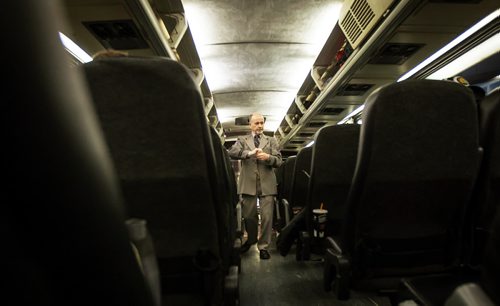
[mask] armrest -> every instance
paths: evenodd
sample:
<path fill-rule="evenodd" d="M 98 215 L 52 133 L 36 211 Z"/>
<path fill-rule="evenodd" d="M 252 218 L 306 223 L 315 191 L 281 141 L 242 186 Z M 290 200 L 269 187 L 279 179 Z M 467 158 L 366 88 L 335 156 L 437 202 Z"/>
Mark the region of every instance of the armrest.
<path fill-rule="evenodd" d="M 152 291 L 156 306 L 157 305 L 161 305 L 161 296 L 160 275 L 154 243 L 147 227 L 147 220 L 135 218 L 131 218 L 126 220 L 125 224 L 129 234 L 130 241 L 137 259 L 146 281 Z"/>
<path fill-rule="evenodd" d="M 290 221 L 290 214 L 291 208 L 289 203 L 286 199 L 282 199 L 283 207 L 285 216 L 284 217 L 285 224 L 283 225 L 286 226 Z"/>
<path fill-rule="evenodd" d="M 444 305 L 448 297 L 450 297 L 455 289 L 463 284 L 478 281 L 480 276 L 471 273 L 468 271 L 455 271 L 455 272 L 435 274 L 431 274 L 404 278 L 401 280 L 402 288 L 400 290 L 405 297 L 416 301 L 420 304 L 427 305 Z"/>
<path fill-rule="evenodd" d="M 325 262 L 324 266 L 323 283 L 325 291 L 329 291 L 333 288 L 339 300 L 347 300 L 350 296 L 350 283 L 351 267 L 349 258 L 343 254 L 341 249 L 332 237 L 326 237 L 326 251 L 324 257 Z"/>
<path fill-rule="evenodd" d="M 467 283 L 457 287 L 452 294 L 446 301 L 445 306 L 461 305 L 466 306 L 482 305 L 485 306 L 492 306 L 496 305 L 493 302 L 478 284 L 474 283 Z"/>
<path fill-rule="evenodd" d="M 326 238 L 326 246 L 327 250 L 328 248 L 332 249 L 334 253 L 338 254 L 342 254 L 342 250 L 340 247 L 332 237 L 328 236 Z"/>

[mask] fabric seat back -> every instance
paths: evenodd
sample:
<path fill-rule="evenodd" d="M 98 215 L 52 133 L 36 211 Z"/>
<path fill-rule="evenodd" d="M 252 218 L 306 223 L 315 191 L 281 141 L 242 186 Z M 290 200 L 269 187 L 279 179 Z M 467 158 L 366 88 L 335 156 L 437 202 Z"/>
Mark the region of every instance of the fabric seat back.
<path fill-rule="evenodd" d="M 225 266 L 225 270 L 228 270 L 230 265 L 236 259 L 232 259 L 234 242 L 237 238 L 236 225 L 236 205 L 239 199 L 238 198 L 234 173 L 231 166 L 229 156 L 227 151 L 223 146 L 216 130 L 210 126 L 210 130 L 217 166 L 216 170 L 218 175 L 217 184 L 218 188 L 217 190 L 223 203 L 221 209 L 224 213 L 224 223 L 219 226 L 226 232 L 228 238 L 228 242 L 224 243 L 225 249 L 223 256 Z"/>
<path fill-rule="evenodd" d="M 355 168 L 358 148 L 360 126 L 356 124 L 350 124 L 348 125 L 339 125 L 327 126 L 320 129 L 315 136 L 315 141 L 312 152 L 311 176 L 309 188 L 309 200 L 310 210 L 320 208 L 323 203 L 323 208 L 328 210 L 328 219 L 326 230 L 326 235 L 334 235 L 338 234 L 342 223 L 346 215 L 346 202 Z"/>
<path fill-rule="evenodd" d="M 297 156 L 295 155 L 293 156 L 289 156 L 286 160 L 284 164 L 283 175 L 284 186 L 283 193 L 283 198 L 290 202 L 292 187 L 293 186 L 294 174 L 295 164 Z"/>
<path fill-rule="evenodd" d="M 2 272 L 7 281 L 3 288 L 3 300 L 20 305 L 156 305 L 131 247 L 126 227 L 123 203 L 114 167 L 102 136 L 83 75 L 68 67 L 67 55 L 59 39 L 58 31 L 66 26 L 56 1 L 27 0 L 2 3 L 0 14 L 1 32 L 8 42 L 18 42 L 21 34 L 25 48 L 2 48 L 1 55 L 8 59 L 2 67 L 12 73 L 4 84 L 9 89 L 17 88 L 4 109 L 6 124 L 12 132 L 6 133 L 12 146 L 6 153 L 5 174 L 7 178 L 2 225 L 5 267 Z"/>
<path fill-rule="evenodd" d="M 465 208 L 470 199 L 481 156 L 478 140 L 478 127 L 476 107 L 472 93 L 460 84 L 445 81 L 423 80 L 410 80 L 386 86 L 374 93 L 367 99 L 363 113 L 357 164 L 348 200 L 347 217 L 342 233 L 341 248 L 352 256 L 353 268 L 358 276 L 368 273 L 372 275 L 393 275 L 437 271 L 458 265 L 460 260 Z"/>
<path fill-rule="evenodd" d="M 468 214 L 471 218 L 472 244 L 471 250 L 473 250 L 471 258 L 471 263 L 475 265 L 480 263 L 482 256 L 484 247 L 490 235 L 489 228 L 496 213 L 500 206 L 500 89 L 497 89 L 479 103 L 480 143 L 484 151 L 483 157 L 473 199 L 470 206 L 470 213 Z"/>
<path fill-rule="evenodd" d="M 297 155 L 294 168 L 293 177 L 293 181 L 292 185 L 291 190 L 290 202 L 292 209 L 297 210 L 302 208 L 306 206 L 307 202 L 308 188 L 309 184 L 309 180 L 311 168 L 312 147 L 306 147 L 301 149 Z"/>
<path fill-rule="evenodd" d="M 128 211 L 129 217 L 145 219 L 151 232 L 158 258 L 163 296 L 166 301 L 181 293 L 209 303 L 219 304 L 222 292 L 223 257 L 227 240 L 227 231 L 220 227 L 227 217 L 217 193 L 217 176 L 214 152 L 200 93 L 187 69 L 177 62 L 164 58 L 121 57 L 100 59 L 83 65 L 94 100 L 96 109 L 120 179 Z"/>

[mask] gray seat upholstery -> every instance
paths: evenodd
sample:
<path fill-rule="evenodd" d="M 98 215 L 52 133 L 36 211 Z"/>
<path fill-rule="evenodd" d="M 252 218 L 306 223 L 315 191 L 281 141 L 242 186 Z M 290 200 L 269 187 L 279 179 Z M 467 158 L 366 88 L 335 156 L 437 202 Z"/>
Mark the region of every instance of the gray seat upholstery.
<path fill-rule="evenodd" d="M 500 285 L 500 264 L 499 260 L 500 254 L 500 210 L 497 210 L 487 231 L 489 233 L 482 249 L 483 252 L 480 257 L 481 263 L 478 271 L 472 270 L 466 266 L 462 269 L 458 270 L 453 273 L 440 274 L 436 275 L 432 274 L 402 279 L 402 288 L 400 295 L 407 300 L 411 299 L 421 305 L 444 305 L 448 306 L 459 305 L 468 305 L 472 306 L 479 305 L 500 305 L 500 296 L 498 292 Z"/>
<path fill-rule="evenodd" d="M 285 185 L 284 176 L 284 171 L 286 160 L 277 168 L 274 168 L 275 173 L 277 181 L 277 192 L 275 204 L 275 207 L 273 211 L 273 229 L 280 232 L 285 225 L 284 220 L 281 215 L 279 207 L 282 202 L 284 191 L 284 183 Z"/>
<path fill-rule="evenodd" d="M 464 213 L 471 196 L 481 157 L 479 146 L 476 105 L 472 93 L 460 84 L 444 81 L 422 80 L 409 80 L 386 86 L 371 95 L 365 103 L 357 163 L 347 204 L 346 219 L 339 235 L 330 239 L 326 255 L 329 270 L 325 270 L 325 287 L 336 278 L 334 283 L 337 294 L 340 298 L 348 298 L 350 286 L 360 286 L 365 281 L 374 281 L 371 286 L 380 286 L 379 289 L 389 289 L 398 286 L 399 277 L 418 274 L 450 270 L 457 267 L 461 262 L 464 220 Z M 393 278 L 393 282 L 375 282 L 383 278 Z"/>
<path fill-rule="evenodd" d="M 296 156 L 290 161 L 294 164 L 285 165 L 285 169 L 292 169 L 290 180 L 291 184 L 289 192 L 290 196 L 285 204 L 281 203 L 281 210 L 284 211 L 286 221 L 276 242 L 277 247 L 282 256 L 286 256 L 288 253 L 292 245 L 298 237 L 299 232 L 304 230 L 305 220 L 305 212 L 301 213 L 302 209 L 307 206 L 307 198 L 309 182 L 312 150 L 312 147 L 307 147 L 300 150 Z"/>
<path fill-rule="evenodd" d="M 306 259 L 310 257 L 310 252 L 323 254 L 325 248 L 323 239 L 316 239 L 314 234 L 313 209 L 322 208 L 328 210 L 325 228 L 325 236 L 338 234 L 346 213 L 346 200 L 350 188 L 356 162 L 359 137 L 359 125 L 334 125 L 321 128 L 316 134 L 312 148 L 309 185 L 308 184 L 306 227 L 301 235 L 297 249 L 297 259 Z"/>
<path fill-rule="evenodd" d="M 224 226 L 230 241 L 226 246 L 228 254 L 226 256 L 227 265 L 224 269 L 228 270 L 230 265 L 236 265 L 240 268 L 241 260 L 240 255 L 241 241 L 242 237 L 237 231 L 237 218 L 236 207 L 239 200 L 237 192 L 236 181 L 234 172 L 232 168 L 229 153 L 222 144 L 218 134 L 214 127 L 210 127 L 210 130 L 217 164 L 218 178 L 218 190 L 224 203 L 224 209 L 227 210 Z"/>
<path fill-rule="evenodd" d="M 294 177 L 294 174 L 295 164 L 297 156 L 295 154 L 294 156 L 290 156 L 286 159 L 284 168 L 283 177 L 284 184 L 283 195 L 283 199 L 290 200 Z"/>
<path fill-rule="evenodd" d="M 290 201 L 292 190 L 294 174 L 294 170 L 296 159 L 296 155 L 292 156 L 289 156 L 285 161 L 280 167 L 279 173 L 280 179 L 278 179 L 280 185 L 279 187 L 279 191 L 277 204 L 277 208 L 275 209 L 274 216 L 275 220 L 274 225 L 275 230 L 280 231 L 285 227 L 290 220 L 292 214 L 292 210 L 290 205 Z"/>
<path fill-rule="evenodd" d="M 305 147 L 299 151 L 296 157 L 294 169 L 293 174 L 293 179 L 290 194 L 290 204 L 293 210 L 298 210 L 306 206 L 307 203 L 309 180 L 311 169 L 312 147 Z"/>
<path fill-rule="evenodd" d="M 284 182 L 283 178 L 284 168 L 285 162 L 283 162 L 278 168 L 274 168 L 275 173 L 277 180 L 277 188 L 278 192 L 277 196 L 277 200 L 281 200 L 283 191 L 283 186 Z"/>
<path fill-rule="evenodd" d="M 144 58 L 123 57 L 101 59 L 83 65 L 105 136 L 118 172 L 128 211 L 129 217 L 145 219 L 152 236 L 158 259 L 162 289 L 162 299 L 168 304 L 207 304 L 220 305 L 223 298 L 223 285 L 229 240 L 227 225 L 228 211 L 218 192 L 218 180 L 213 146 L 204 111 L 200 92 L 187 70 L 183 65 L 165 58 Z"/>
<path fill-rule="evenodd" d="M 334 235 L 338 234 L 346 214 L 346 203 L 352 180 L 356 163 L 358 149 L 360 126 L 356 124 L 350 124 L 348 125 L 341 125 L 327 126 L 320 129 L 315 136 L 315 143 L 313 147 L 309 196 L 310 210 L 318 208 L 323 204 L 323 208 L 328 210 L 328 220 L 326 228 L 326 235 Z"/>
<path fill-rule="evenodd" d="M 470 265 L 480 264 L 482 259 L 485 245 L 490 235 L 489 229 L 496 212 L 500 206 L 500 89 L 497 89 L 479 102 L 480 143 L 484 151 L 483 157 L 473 199 L 468 214 L 470 217 L 472 236 L 471 244 Z"/>
<path fill-rule="evenodd" d="M 500 286 L 500 177 L 500 89 L 496 89 L 494 92 L 490 93 L 480 104 L 481 143 L 484 149 L 484 156 L 482 168 L 480 173 L 482 181 L 485 185 L 479 185 L 482 195 L 479 199 L 482 203 L 483 210 L 478 223 L 482 226 L 489 228 L 484 250 L 482 255 L 483 265 L 483 275 L 482 284 L 489 296 L 495 304 L 500 304 L 500 293 L 497 291 Z M 481 250 L 481 243 L 478 248 Z"/>
<path fill-rule="evenodd" d="M 484 151 L 480 169 L 476 183 L 474 193 L 468 209 L 466 222 L 464 230 L 471 235 L 466 237 L 464 248 L 464 257 L 463 268 L 455 272 L 437 276 L 432 275 L 403 279 L 403 285 L 413 294 L 412 298 L 425 304 L 434 305 L 455 305 L 459 302 L 462 306 L 472 302 L 483 306 L 486 302 L 480 302 L 476 299 L 491 299 L 490 303 L 500 304 L 500 296 L 497 291 L 500 286 L 500 241 L 499 237 L 500 231 L 500 179 L 500 90 L 497 90 L 479 102 L 479 111 L 480 143 Z M 469 285 L 474 283 L 476 288 Z"/>
<path fill-rule="evenodd" d="M 24 48 L 2 48 L 2 57 L 7 58 L 2 67 L 11 72 L 4 84 L 7 88 L 25 88 L 16 91 L 10 98 L 4 114 L 9 128 L 9 148 L 6 152 L 7 163 L 4 174 L 8 177 L 4 194 L 2 227 L 4 254 L 2 274 L 7 281 L 2 288 L 4 302 L 26 305 L 156 305 L 132 250 L 126 228 L 123 201 L 113 165 L 106 146 L 82 75 L 69 68 L 66 54 L 59 40 L 58 31 L 65 26 L 56 1 L 27 0 L 2 3 L 0 14 L 1 32 L 6 41 L 17 44 L 22 42 Z"/>
<path fill-rule="evenodd" d="M 500 304 L 500 293 L 497 291 L 500 286 L 500 260 L 499 262 L 500 254 L 500 210 L 497 210 L 489 228 L 490 235 L 489 236 L 484 250 L 483 257 L 482 272 L 481 285 L 490 298 L 496 305 Z"/>

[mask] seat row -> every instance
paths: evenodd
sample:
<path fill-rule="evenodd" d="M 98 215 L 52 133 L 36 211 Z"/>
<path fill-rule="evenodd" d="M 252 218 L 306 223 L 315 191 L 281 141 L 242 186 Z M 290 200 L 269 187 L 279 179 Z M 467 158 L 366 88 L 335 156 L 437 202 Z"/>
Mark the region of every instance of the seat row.
<path fill-rule="evenodd" d="M 4 68 L 12 73 L 3 85 L 13 93 L 5 110 L 6 125 L 11 129 L 6 135 L 9 148 L 6 153 L 4 208 L 2 227 L 5 248 L 3 254 L 4 270 L 3 300 L 20 305 L 161 305 L 152 282 L 142 273 L 154 265 L 141 265 L 138 260 L 137 243 L 144 243 L 143 255 L 148 254 L 147 233 L 135 231 L 141 228 L 142 222 L 129 222 L 131 233 L 127 229 L 123 198 L 112 160 L 102 134 L 83 75 L 68 67 L 67 54 L 59 40 L 58 31 L 66 26 L 56 1 L 27 1 L 5 3 L 1 11 L 2 33 L 7 41 L 17 43 L 21 36 L 26 48 L 2 48 L 2 57 L 10 59 L 4 62 Z M 17 29 L 16 34 L 8 29 L 13 27 Z"/>
<path fill-rule="evenodd" d="M 498 165 L 498 126 L 499 92 L 492 93 L 479 104 L 479 113 L 472 92 L 464 86 L 446 81 L 411 80 L 386 86 L 369 97 L 365 104 L 361 126 L 328 126 L 317 132 L 311 154 L 303 148 L 293 160 L 294 178 L 286 177 L 280 181 L 292 181 L 289 193 L 291 206 L 303 206 L 307 209 L 305 229 L 297 239 L 298 259 L 308 259 L 308 252 L 316 250 L 325 257 L 324 284 L 326 290 L 334 289 L 339 298 L 347 299 L 351 288 L 364 288 L 399 291 L 402 276 L 410 283 L 413 276 L 464 271 L 459 267 L 468 266 L 471 275 L 476 275 L 483 262 L 485 244 L 493 238 L 492 221 L 499 206 Z M 312 210 L 321 207 L 328 210 L 326 229 L 327 239 L 316 239 Z M 307 186 L 307 200 L 296 196 L 293 189 L 302 190 Z M 300 177 L 309 168 L 310 179 L 303 183 Z"/>
<path fill-rule="evenodd" d="M 6 85 L 11 89 L 29 86 L 29 90 L 18 90 L 5 113 L 12 131 L 6 176 L 9 180 L 6 196 L 8 200 L 3 229 L 8 247 L 6 277 L 8 281 L 5 298 L 25 305 L 234 305 L 238 303 L 239 236 L 236 232 L 236 191 L 234 179 L 219 139 L 212 134 L 206 119 L 200 92 L 187 69 L 179 63 L 163 58 L 137 58 L 129 57 L 100 59 L 71 70 L 66 59 L 67 54 L 57 35 L 59 29 L 64 28 L 64 21 L 54 1 L 25 1 L 8 4 L 2 12 L 2 24 L 17 27 L 28 48 L 17 50 L 6 49 L 1 52 L 8 59 L 4 67 L 13 73 Z M 8 41 L 15 42 L 20 38 L 8 31 L 2 31 Z"/>
<path fill-rule="evenodd" d="M 82 65 L 92 96 L 97 114 L 119 178 L 128 216 L 145 220 L 153 240 L 158 264 L 162 299 L 168 305 L 231 305 L 237 303 L 238 295 L 239 248 L 242 242 L 236 232 L 236 184 L 228 156 L 216 132 L 207 123 L 200 92 L 188 71 L 183 65 L 166 58 L 112 57 L 101 59 Z"/>

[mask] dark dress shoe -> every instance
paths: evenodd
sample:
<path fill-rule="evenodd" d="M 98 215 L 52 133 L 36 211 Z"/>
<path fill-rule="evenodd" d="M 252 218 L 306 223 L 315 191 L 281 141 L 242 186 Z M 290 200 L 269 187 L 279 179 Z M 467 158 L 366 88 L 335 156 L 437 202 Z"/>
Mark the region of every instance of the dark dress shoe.
<path fill-rule="evenodd" d="M 269 253 L 266 249 L 262 249 L 261 251 L 260 249 L 260 259 L 269 259 L 271 257 Z"/>

